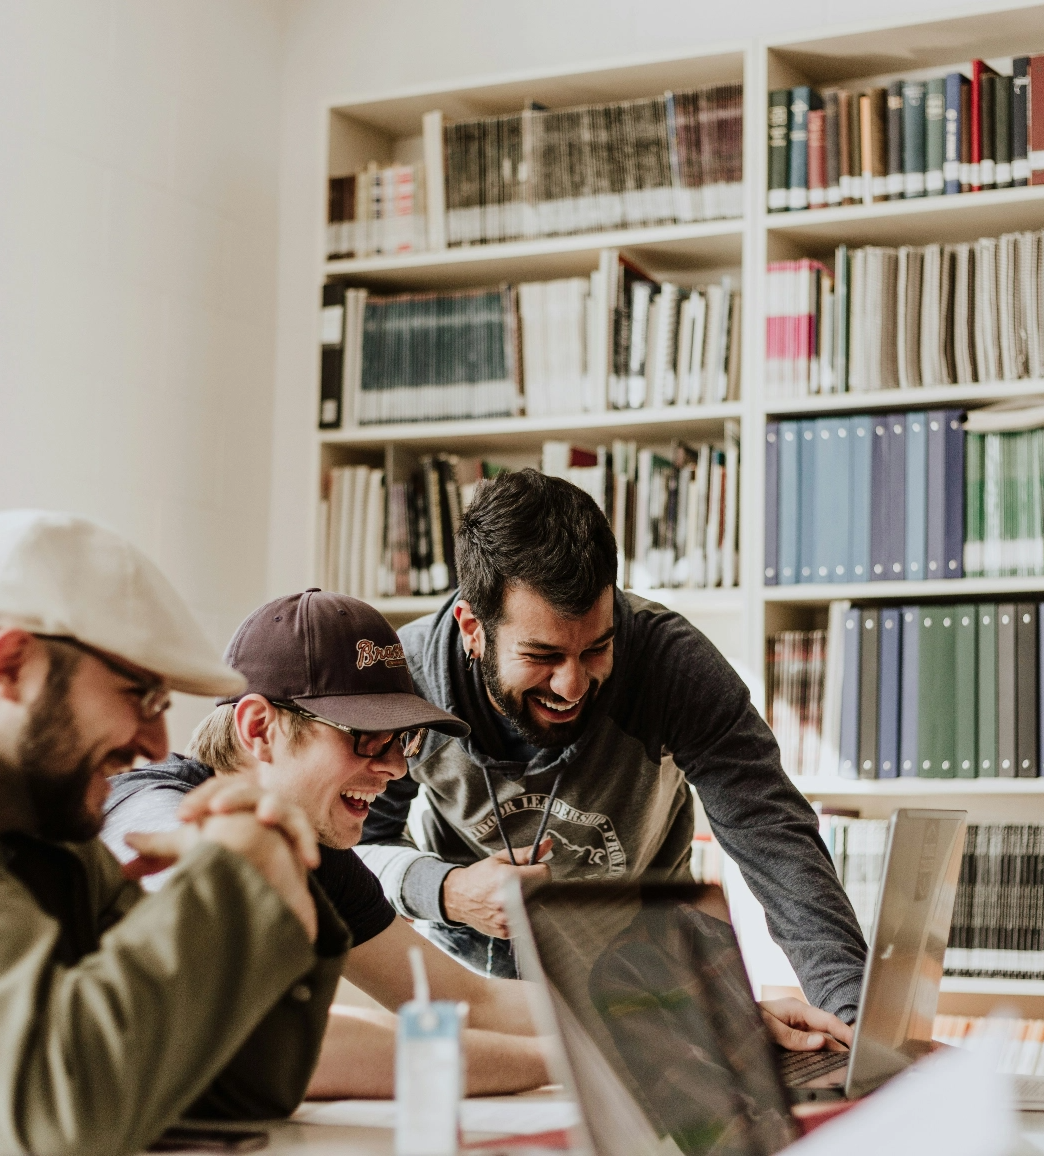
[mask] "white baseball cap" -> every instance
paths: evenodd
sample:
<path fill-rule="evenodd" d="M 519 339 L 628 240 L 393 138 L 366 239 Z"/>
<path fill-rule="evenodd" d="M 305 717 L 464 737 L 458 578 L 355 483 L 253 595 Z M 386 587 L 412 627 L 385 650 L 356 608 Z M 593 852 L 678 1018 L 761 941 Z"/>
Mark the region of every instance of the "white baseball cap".
<path fill-rule="evenodd" d="M 199 627 L 181 598 L 154 564 L 126 540 L 86 519 L 70 514 L 25 509 L 0 511 L 0 628 L 19 628 L 40 635 L 72 638 L 161 676 L 172 689 L 196 695 L 233 695 L 245 689 L 245 678 L 224 664 Z"/>

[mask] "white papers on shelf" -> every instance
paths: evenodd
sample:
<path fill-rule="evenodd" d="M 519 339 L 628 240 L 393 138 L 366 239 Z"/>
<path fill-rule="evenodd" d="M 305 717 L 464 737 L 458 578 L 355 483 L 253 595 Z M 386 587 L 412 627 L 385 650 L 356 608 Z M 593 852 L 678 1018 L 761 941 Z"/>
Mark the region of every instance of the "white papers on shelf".
<path fill-rule="evenodd" d="M 460 1107 L 463 1131 L 527 1135 L 568 1128 L 577 1124 L 579 1119 L 576 1105 L 569 1101 L 522 1097 L 482 1098 L 465 1100 Z M 307 1102 L 301 1105 L 292 1118 L 299 1123 L 393 1129 L 395 1120 L 395 1104 L 393 1100 L 342 1100 L 325 1102 Z"/>

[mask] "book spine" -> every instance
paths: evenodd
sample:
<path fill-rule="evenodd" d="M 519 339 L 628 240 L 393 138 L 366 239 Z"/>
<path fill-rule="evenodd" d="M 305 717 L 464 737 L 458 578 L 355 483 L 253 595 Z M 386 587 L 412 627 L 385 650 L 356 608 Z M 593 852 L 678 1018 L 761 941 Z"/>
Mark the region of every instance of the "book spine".
<path fill-rule="evenodd" d="M 925 194 L 931 196 L 943 194 L 945 190 L 944 177 L 945 143 L 946 122 L 945 117 L 946 107 L 945 78 L 934 78 L 927 83 L 924 101 L 925 181 Z"/>
<path fill-rule="evenodd" d="M 1030 74 L 1028 119 L 1030 178 L 1030 185 L 1044 185 L 1044 55 L 1035 55 L 1030 60 Z"/>
<path fill-rule="evenodd" d="M 888 199 L 889 144 L 888 123 L 888 90 L 883 87 L 870 89 L 870 152 L 872 179 L 872 192 L 874 201 L 882 201 Z M 899 151 L 899 171 L 901 175 L 901 150 Z"/>
<path fill-rule="evenodd" d="M 858 775 L 859 779 L 876 779 L 877 765 L 878 715 L 879 632 L 880 611 L 876 608 L 863 608 L 861 613 L 859 724 Z"/>
<path fill-rule="evenodd" d="M 808 113 L 811 107 L 812 91 L 809 86 L 798 86 L 790 90 L 789 121 L 789 149 L 788 210 L 802 210 L 809 207 L 808 192 Z"/>
<path fill-rule="evenodd" d="M 961 159 L 961 102 L 962 76 L 958 73 L 949 73 L 945 79 L 944 160 L 943 164 L 944 192 L 948 195 L 961 193 L 960 163 Z"/>
<path fill-rule="evenodd" d="M 905 576 L 905 503 L 906 487 L 905 470 L 906 454 L 905 437 L 906 415 L 900 413 L 888 415 L 885 420 L 888 449 L 887 497 L 888 519 L 885 552 L 886 576 L 892 580 L 902 580 Z"/>
<path fill-rule="evenodd" d="M 1038 694 L 1037 681 L 1038 659 L 1037 646 L 1038 638 L 1037 607 L 1033 602 L 1016 605 L 1016 637 L 1017 665 L 1016 706 L 1017 731 L 1016 740 L 1017 778 L 1035 778 L 1039 776 L 1038 733 Z"/>
<path fill-rule="evenodd" d="M 889 474 L 894 464 L 891 459 L 891 444 L 888 418 L 883 416 L 873 422 L 873 430 L 871 474 L 871 505 L 872 515 L 870 543 L 870 581 L 885 581 L 892 577 L 888 550 L 890 534 L 889 522 L 894 512 L 890 507 L 891 490 Z"/>
<path fill-rule="evenodd" d="M 955 410 L 944 411 L 945 471 L 945 506 L 944 571 L 941 576 L 947 578 L 963 578 L 964 502 L 964 443 L 963 412 Z"/>
<path fill-rule="evenodd" d="M 899 772 L 900 676 L 900 654 L 901 612 L 897 609 L 882 609 L 880 613 L 878 691 L 877 779 L 897 778 Z"/>
<path fill-rule="evenodd" d="M 858 609 L 850 609 L 844 614 L 842 695 L 841 706 L 839 777 L 853 779 L 860 777 L 858 772 L 860 719 L 860 679 L 862 631 L 862 612 Z"/>
<path fill-rule="evenodd" d="M 900 742 L 900 777 L 916 777 L 918 773 L 919 690 L 920 669 L 919 656 L 920 608 L 916 606 L 903 606 L 902 611 Z"/>
<path fill-rule="evenodd" d="M 818 449 L 816 442 L 814 420 L 803 420 L 798 423 L 799 437 L 799 500 L 800 504 L 799 527 L 800 538 L 799 553 L 799 583 L 810 583 L 815 580 L 814 573 L 816 549 L 815 535 L 816 525 L 816 460 Z"/>
<path fill-rule="evenodd" d="M 977 658 L 978 664 L 977 687 L 977 731 L 978 777 L 997 777 L 998 771 L 997 754 L 997 615 L 998 607 L 994 604 L 978 604 L 977 609 Z"/>
<path fill-rule="evenodd" d="M 324 285 L 322 292 L 321 333 L 321 369 L 319 429 L 334 429 L 340 427 L 342 418 L 342 395 L 345 317 L 345 286 L 337 282 Z"/>
<path fill-rule="evenodd" d="M 853 166 L 852 135 L 852 94 L 844 90 L 838 90 L 836 97 L 837 103 L 838 161 L 838 181 L 842 204 L 852 204 L 857 197 L 858 173 Z M 858 116 L 858 100 L 855 105 Z"/>
<path fill-rule="evenodd" d="M 946 540 L 945 532 L 946 462 L 946 443 L 944 430 L 945 414 L 941 411 L 930 411 L 927 416 L 927 482 L 926 515 L 927 533 L 926 537 L 927 561 L 926 578 L 931 579 L 942 579 L 946 573 L 944 563 Z"/>
<path fill-rule="evenodd" d="M 1012 140 L 1011 111 L 1012 81 L 1010 77 L 999 76 L 994 78 L 994 105 L 995 127 L 994 140 L 995 184 L 998 188 L 1011 186 L 1013 182 L 1012 174 L 1011 153 Z"/>
<path fill-rule="evenodd" d="M 997 740 L 998 776 L 1004 778 L 1016 778 L 1017 760 L 1017 687 L 1016 609 L 1014 604 L 1000 604 L 997 608 Z"/>
<path fill-rule="evenodd" d="M 873 424 L 868 417 L 860 416 L 851 419 L 850 436 L 850 487 L 851 503 L 850 526 L 850 582 L 865 582 L 870 580 L 872 488 L 872 458 Z"/>
<path fill-rule="evenodd" d="M 789 175 L 789 109 L 791 94 L 790 89 L 779 89 L 769 93 L 768 114 L 768 180 L 767 207 L 769 212 L 785 211 L 788 207 Z"/>
<path fill-rule="evenodd" d="M 927 429 L 926 414 L 922 412 L 913 412 L 906 415 L 905 508 L 905 576 L 907 580 L 920 581 L 926 577 L 926 560 L 927 458 Z"/>
<path fill-rule="evenodd" d="M 975 778 L 977 773 L 977 738 L 976 733 L 977 711 L 976 695 L 977 673 L 976 641 L 977 635 L 977 608 L 973 605 L 954 606 L 955 631 L 955 766 L 957 778 Z"/>
<path fill-rule="evenodd" d="M 995 144 L 996 122 L 996 93 L 998 76 L 983 70 L 980 83 L 980 185 L 982 189 L 994 188 L 996 182 Z"/>
<path fill-rule="evenodd" d="M 766 585 L 777 585 L 778 567 L 779 468 L 779 449 L 780 427 L 779 422 L 768 422 L 766 428 L 765 485 L 765 540 L 764 579 Z"/>
<path fill-rule="evenodd" d="M 1013 69 L 1011 99 L 1011 119 L 1012 137 L 1011 150 L 1012 184 L 1021 187 L 1029 184 L 1031 172 L 1028 150 L 1029 103 L 1030 59 L 1027 55 L 1013 58 Z"/>
<path fill-rule="evenodd" d="M 961 193 L 972 191 L 972 165 L 971 161 L 972 151 L 971 143 L 972 137 L 972 116 L 971 83 L 962 78 L 960 90 L 961 113 L 960 122 L 961 135 L 960 142 L 960 155 L 961 167 L 960 171 Z"/>
<path fill-rule="evenodd" d="M 970 174 L 969 181 L 971 191 L 980 191 L 982 187 L 982 171 L 981 166 L 983 138 L 982 109 L 982 94 L 984 61 L 974 59 L 971 63 L 970 111 Z"/>
<path fill-rule="evenodd" d="M 902 80 L 892 81 L 888 88 L 887 97 L 887 195 L 888 200 L 901 199 L 904 193 L 904 88 Z"/>
<path fill-rule="evenodd" d="M 841 179 L 841 156 L 840 152 L 841 138 L 839 95 L 838 90 L 832 90 L 824 94 L 825 146 L 826 168 L 826 204 L 831 205 L 839 205 L 842 200 Z M 847 124 L 844 135 L 847 141 Z"/>
<path fill-rule="evenodd" d="M 786 585 L 798 583 L 800 537 L 799 514 L 799 463 L 798 422 L 789 421 L 779 423 L 780 435 L 778 446 L 779 457 L 778 584 Z"/>
<path fill-rule="evenodd" d="M 808 208 L 821 208 L 827 204 L 827 169 L 826 158 L 825 113 L 824 109 L 810 109 L 807 115 L 808 179 Z"/>
<path fill-rule="evenodd" d="M 926 109 L 925 102 L 926 84 L 919 82 L 904 82 L 902 86 L 902 114 L 904 198 L 916 198 L 926 194 Z"/>

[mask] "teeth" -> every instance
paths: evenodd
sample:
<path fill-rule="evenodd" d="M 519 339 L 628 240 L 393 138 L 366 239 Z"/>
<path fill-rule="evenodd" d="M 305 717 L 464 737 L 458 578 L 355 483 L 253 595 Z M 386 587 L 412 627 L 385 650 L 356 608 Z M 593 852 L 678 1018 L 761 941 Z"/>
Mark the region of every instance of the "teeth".
<path fill-rule="evenodd" d="M 372 803 L 377 797 L 377 792 L 368 793 L 351 791 L 342 792 L 342 797 L 348 799 L 369 803 Z"/>
<path fill-rule="evenodd" d="M 558 712 L 567 712 L 573 709 L 580 701 L 580 699 L 565 703 L 551 702 L 538 697 L 537 701 L 546 708 Z"/>

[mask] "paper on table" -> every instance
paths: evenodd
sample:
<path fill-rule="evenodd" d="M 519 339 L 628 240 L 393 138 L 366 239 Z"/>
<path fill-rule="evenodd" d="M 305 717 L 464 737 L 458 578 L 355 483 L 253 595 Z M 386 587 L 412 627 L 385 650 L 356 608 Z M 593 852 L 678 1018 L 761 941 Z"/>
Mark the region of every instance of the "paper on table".
<path fill-rule="evenodd" d="M 528 1135 L 568 1128 L 579 1122 L 576 1107 L 572 1102 L 513 1097 L 501 1099 L 473 1099 L 462 1102 L 462 1126 L 464 1131 Z M 381 1128 L 393 1128 L 395 1120 L 395 1105 L 393 1100 L 344 1100 L 325 1102 L 308 1102 L 301 1105 L 292 1119 L 302 1123 Z"/>
<path fill-rule="evenodd" d="M 1012 1150 L 1017 1135 L 1010 1080 L 996 1071 L 1004 1041 L 1003 1026 L 989 1034 L 976 1050 L 956 1049 L 933 1055 L 912 1067 L 842 1116 L 825 1124 L 786 1150 L 789 1156 L 835 1156 L 841 1151 L 847 1156 L 919 1156 L 937 1152 L 952 1156 L 1004 1156 Z"/>

